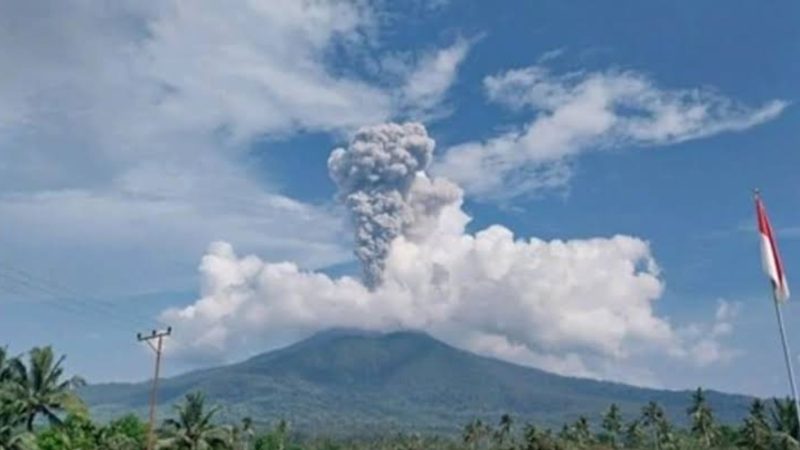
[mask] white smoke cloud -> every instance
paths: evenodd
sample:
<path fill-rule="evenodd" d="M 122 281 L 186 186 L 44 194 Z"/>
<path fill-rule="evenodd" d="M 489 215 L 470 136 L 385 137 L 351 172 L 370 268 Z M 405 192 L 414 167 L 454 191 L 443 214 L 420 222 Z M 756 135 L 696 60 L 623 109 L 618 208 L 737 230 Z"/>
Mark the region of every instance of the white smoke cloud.
<path fill-rule="evenodd" d="M 743 105 L 710 89 L 662 89 L 640 73 L 613 71 L 568 74 L 559 76 L 538 65 L 487 77 L 484 83 L 489 99 L 515 110 L 532 114 L 533 118 L 520 128 L 505 132 L 488 140 L 463 143 L 450 149 L 435 171 L 457 182 L 471 195 L 488 198 L 507 198 L 564 187 L 572 175 L 571 164 L 579 154 L 589 151 L 628 146 L 666 145 L 709 136 L 723 132 L 744 130 L 777 117 L 788 103 L 776 100 L 757 107 Z"/>
<path fill-rule="evenodd" d="M 373 126 L 360 131 L 346 149 L 337 149 L 331 157 L 331 172 L 347 202 L 351 195 L 359 196 L 352 209 L 359 234 L 355 244 L 365 249 L 364 267 L 381 278 L 365 283 L 348 276 L 336 278 L 320 273 L 301 270 L 295 263 L 268 263 L 255 256 L 238 257 L 231 245 L 221 242 L 213 244 L 199 266 L 203 281 L 200 299 L 188 307 L 165 310 L 161 319 L 177 329 L 173 349 L 185 357 L 222 359 L 238 346 L 261 349 L 287 335 L 300 336 L 331 327 L 354 327 L 379 330 L 408 328 L 425 330 L 454 344 L 480 352 L 568 374 L 627 379 L 610 369 L 609 361 L 632 361 L 641 355 L 655 352 L 679 359 L 693 359 L 692 347 L 702 340 L 719 338 L 713 333 L 696 333 L 690 336 L 654 311 L 654 304 L 665 288 L 647 242 L 628 236 L 565 241 L 516 238 L 507 228 L 496 224 L 473 234 L 465 230 L 470 218 L 463 212 L 461 191 L 450 182 L 421 173 L 429 160 L 434 146 L 421 124 Z"/>

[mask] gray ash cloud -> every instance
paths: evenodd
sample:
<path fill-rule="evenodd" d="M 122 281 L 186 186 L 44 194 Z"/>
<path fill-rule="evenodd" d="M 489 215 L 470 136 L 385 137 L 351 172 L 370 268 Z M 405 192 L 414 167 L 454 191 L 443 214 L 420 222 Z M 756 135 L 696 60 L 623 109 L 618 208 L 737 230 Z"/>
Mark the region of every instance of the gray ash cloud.
<path fill-rule="evenodd" d="M 347 147 L 334 149 L 328 161 L 329 173 L 339 189 L 340 198 L 350 211 L 355 228 L 355 253 L 362 265 L 365 284 L 372 289 L 380 284 L 392 241 L 415 225 L 437 215 L 443 206 L 461 198 L 461 190 L 445 180 L 429 180 L 424 173 L 432 160 L 435 143 L 428 135 L 424 125 L 417 123 L 395 124 L 391 123 L 362 128 L 355 135 Z"/>

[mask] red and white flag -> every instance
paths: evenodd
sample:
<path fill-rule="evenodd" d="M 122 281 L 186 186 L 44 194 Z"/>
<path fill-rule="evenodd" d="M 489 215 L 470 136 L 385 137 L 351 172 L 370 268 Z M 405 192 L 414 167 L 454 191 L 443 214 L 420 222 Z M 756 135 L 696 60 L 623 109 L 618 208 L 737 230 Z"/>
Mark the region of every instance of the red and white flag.
<path fill-rule="evenodd" d="M 756 195 L 755 199 L 759 234 L 761 238 L 762 265 L 765 272 L 770 279 L 774 293 L 774 298 L 778 301 L 784 302 L 788 300 L 790 294 L 786 278 L 786 274 L 780 256 L 775 235 L 771 226 L 763 203 L 760 196 Z"/>

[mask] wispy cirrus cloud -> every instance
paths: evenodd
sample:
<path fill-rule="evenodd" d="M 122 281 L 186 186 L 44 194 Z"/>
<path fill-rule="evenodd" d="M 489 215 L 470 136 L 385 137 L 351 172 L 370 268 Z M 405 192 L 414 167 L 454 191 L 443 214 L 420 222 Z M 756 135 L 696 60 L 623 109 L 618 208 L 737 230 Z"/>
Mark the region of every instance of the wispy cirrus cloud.
<path fill-rule="evenodd" d="M 434 116 L 443 112 L 436 110 L 442 106 L 446 94 L 456 79 L 458 68 L 464 60 L 473 42 L 465 39 L 458 39 L 455 43 L 448 47 L 426 54 L 416 65 L 408 76 L 406 82 L 401 91 L 400 102 L 407 110 L 407 114 L 419 118 Z"/>
<path fill-rule="evenodd" d="M 485 78 L 484 85 L 489 99 L 531 118 L 523 125 L 484 141 L 467 142 L 450 148 L 435 170 L 459 182 L 470 195 L 487 198 L 511 198 L 564 187 L 571 178 L 573 161 L 586 152 L 631 146 L 636 147 L 662 146 L 706 137 L 725 132 L 742 131 L 778 117 L 788 104 L 784 100 L 774 100 L 755 107 L 742 104 L 708 88 L 680 89 L 662 88 L 645 75 L 631 71 L 576 72 L 559 75 L 542 66 L 533 66 L 522 69 L 512 70 Z"/>

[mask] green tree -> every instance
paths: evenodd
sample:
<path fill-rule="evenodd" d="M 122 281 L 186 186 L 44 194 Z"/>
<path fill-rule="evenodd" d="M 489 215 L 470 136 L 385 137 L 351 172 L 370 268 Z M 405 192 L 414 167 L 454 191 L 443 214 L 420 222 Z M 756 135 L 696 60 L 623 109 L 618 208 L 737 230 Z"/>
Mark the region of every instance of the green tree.
<path fill-rule="evenodd" d="M 18 404 L 5 401 L 1 403 L 0 412 L 0 450 L 37 450 L 36 440 L 34 435 L 26 431 L 23 426 L 23 419 L 22 411 Z"/>
<path fill-rule="evenodd" d="M 603 417 L 601 425 L 602 431 L 600 438 L 601 441 L 615 449 L 619 448 L 621 443 L 620 437 L 621 437 L 623 426 L 623 422 L 620 410 L 616 404 L 612 404 L 606 412 Z"/>
<path fill-rule="evenodd" d="M 35 347 L 30 351 L 27 367 L 20 359 L 12 359 L 10 365 L 10 380 L 6 384 L 6 390 L 16 403 L 20 404 L 24 415 L 27 430 L 32 432 L 35 419 L 39 415 L 43 415 L 53 424 L 60 424 L 61 420 L 58 414 L 63 411 L 79 414 L 85 412 L 83 404 L 74 392 L 74 388 L 85 384 L 82 379 L 75 377 L 64 381 L 62 363 L 66 357 L 62 356 L 56 360 L 50 346 L 41 348 Z"/>
<path fill-rule="evenodd" d="M 498 448 L 504 448 L 508 445 L 512 438 L 513 418 L 508 414 L 503 414 L 500 419 L 497 429 L 494 434 L 494 439 L 497 444 Z"/>
<path fill-rule="evenodd" d="M 719 432 L 711 409 L 708 405 L 704 391 L 698 387 L 692 396 L 692 402 L 687 411 L 691 421 L 691 433 L 701 447 L 706 448 L 713 447 L 719 435 Z"/>
<path fill-rule="evenodd" d="M 558 434 L 558 439 L 562 441 L 570 444 L 574 444 L 577 440 L 574 434 L 574 429 L 567 424 L 563 424 Z"/>
<path fill-rule="evenodd" d="M 96 436 L 97 430 L 93 423 L 87 418 L 81 415 L 69 414 L 63 422 L 59 425 L 45 429 L 38 434 L 37 439 L 38 446 L 40 450 L 99 450 Z"/>
<path fill-rule="evenodd" d="M 651 401 L 644 407 L 643 407 L 640 421 L 640 425 L 645 429 L 649 431 L 649 434 L 654 445 L 658 446 L 659 440 L 657 436 L 659 423 L 663 419 L 664 413 L 660 406 L 655 401 Z"/>
<path fill-rule="evenodd" d="M 255 450 L 284 450 L 286 447 L 290 428 L 288 422 L 285 420 L 281 419 L 275 427 L 268 433 L 258 438 L 255 443 Z"/>
<path fill-rule="evenodd" d="M 246 416 L 239 425 L 234 425 L 231 432 L 231 446 L 233 450 L 250 450 L 254 435 L 252 424 L 252 419 Z"/>
<path fill-rule="evenodd" d="M 146 447 L 147 439 L 147 426 L 137 415 L 129 414 L 112 421 L 100 429 L 97 435 L 97 440 L 101 449 L 127 450 L 140 450 Z"/>
<path fill-rule="evenodd" d="M 784 432 L 793 436 L 797 436 L 798 431 L 798 427 L 795 404 L 791 398 L 781 399 L 774 398 L 773 401 L 773 407 L 771 411 L 772 418 L 775 429 L 778 431 Z"/>
<path fill-rule="evenodd" d="M 759 399 L 754 399 L 750 407 L 749 414 L 745 419 L 742 427 L 740 431 L 740 437 L 738 445 L 744 448 L 755 450 L 766 450 L 770 448 L 771 436 L 772 433 L 766 415 L 766 406 L 763 401 Z"/>
<path fill-rule="evenodd" d="M 12 362 L 17 358 L 12 358 L 8 356 L 7 348 L 3 347 L 0 347 L 0 384 L 7 382 L 11 380 L 13 374 L 12 367 Z"/>
<path fill-rule="evenodd" d="M 773 406 L 771 413 L 774 430 L 774 439 L 777 441 L 780 448 L 799 448 L 797 439 L 798 433 L 798 427 L 795 403 L 789 397 L 783 400 L 777 399 L 773 399 Z"/>
<path fill-rule="evenodd" d="M 484 438 L 491 434 L 491 429 L 479 419 L 476 419 L 466 425 L 462 433 L 463 443 L 473 449 L 478 448 Z"/>
<path fill-rule="evenodd" d="M 177 418 L 165 420 L 161 433 L 163 437 L 158 443 L 158 447 L 173 450 L 204 450 L 224 447 L 229 441 L 229 434 L 227 430 L 214 424 L 213 419 L 219 408 L 206 409 L 204 394 L 197 392 L 186 395 L 184 403 L 175 406 Z"/>
<path fill-rule="evenodd" d="M 574 441 L 581 448 L 592 445 L 594 440 L 591 432 L 590 427 L 588 420 L 585 416 L 580 416 L 576 422 L 572 426 Z"/>
<path fill-rule="evenodd" d="M 646 439 L 646 434 L 643 426 L 641 420 L 638 419 L 631 422 L 626 428 L 624 440 L 625 447 L 634 449 L 639 448 L 644 446 Z"/>
<path fill-rule="evenodd" d="M 675 437 L 672 431 L 672 427 L 660 405 L 651 400 L 642 410 L 641 425 L 649 430 L 652 442 L 655 447 L 659 449 L 671 448 L 675 446 Z"/>
<path fill-rule="evenodd" d="M 718 434 L 715 445 L 715 448 L 730 449 L 736 448 L 740 440 L 740 428 L 732 424 L 721 424 L 717 426 Z"/>
<path fill-rule="evenodd" d="M 561 444 L 557 438 L 553 436 L 551 430 L 543 430 L 533 425 L 529 425 L 525 427 L 524 436 L 524 450 L 564 450 L 565 447 Z"/>

